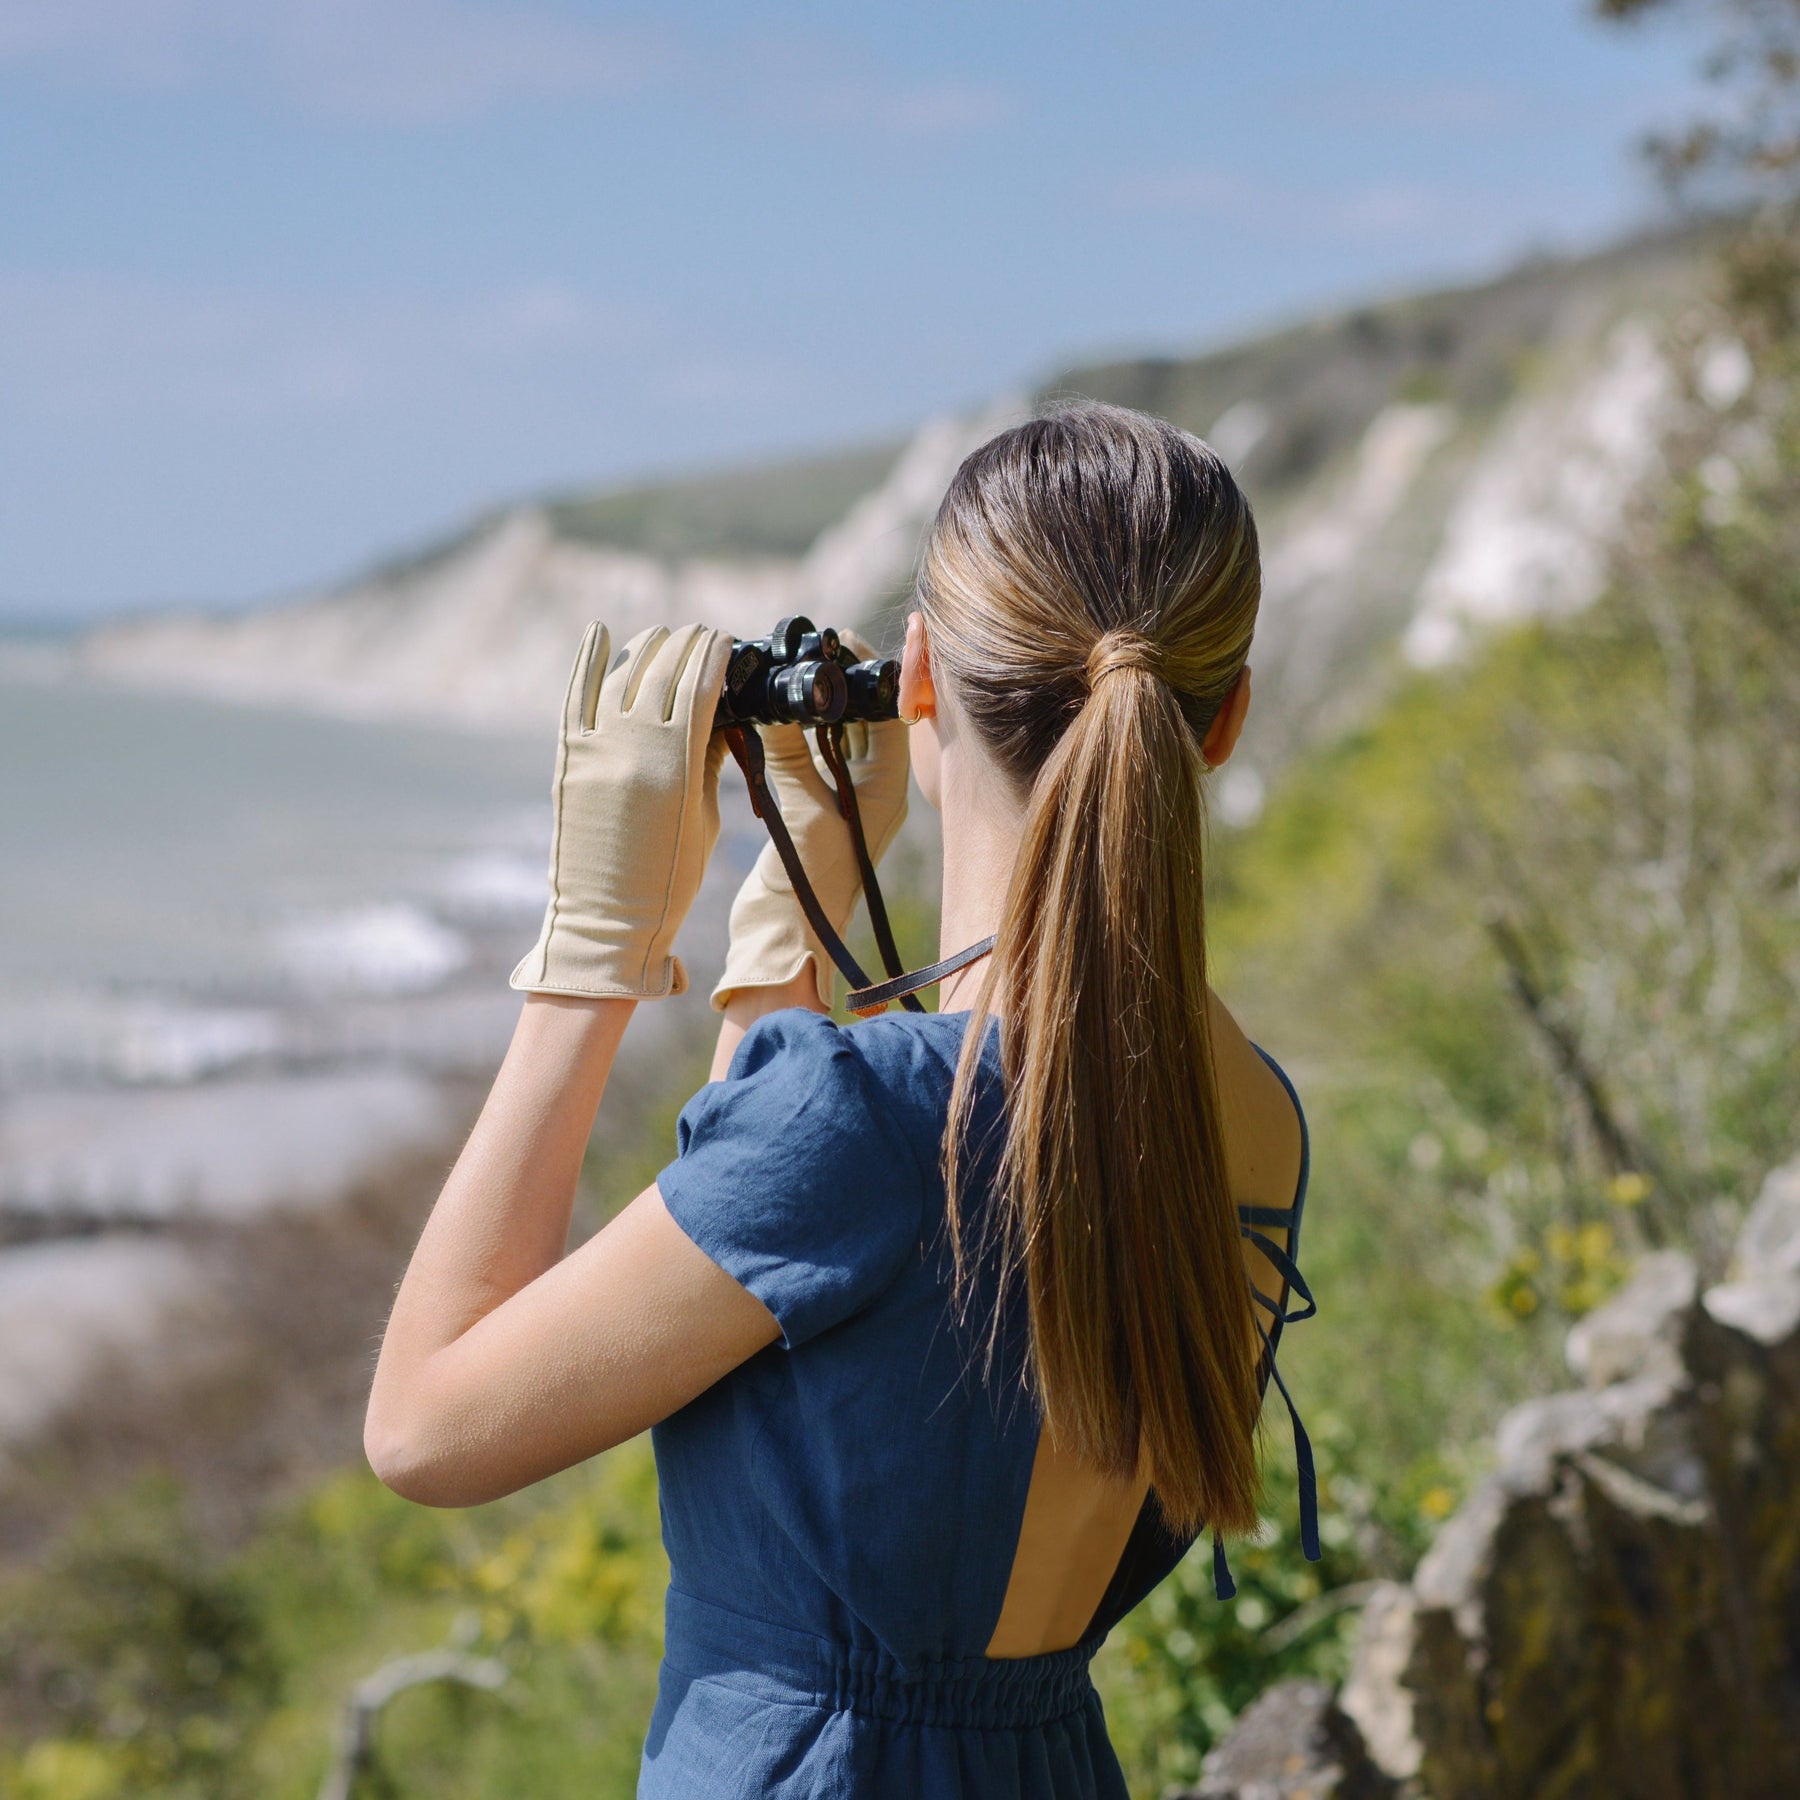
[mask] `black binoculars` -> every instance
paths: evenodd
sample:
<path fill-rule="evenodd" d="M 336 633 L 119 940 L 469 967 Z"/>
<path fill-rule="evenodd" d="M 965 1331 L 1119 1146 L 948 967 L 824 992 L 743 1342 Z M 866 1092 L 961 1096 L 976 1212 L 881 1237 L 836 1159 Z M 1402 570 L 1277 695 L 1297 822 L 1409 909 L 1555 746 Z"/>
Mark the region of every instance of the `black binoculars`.
<path fill-rule="evenodd" d="M 899 664 L 892 659 L 858 660 L 832 627 L 819 628 L 802 615 L 780 619 L 765 639 L 735 640 L 715 715 L 715 729 L 742 723 L 818 725 L 850 720 L 886 720 L 898 717 Z"/>

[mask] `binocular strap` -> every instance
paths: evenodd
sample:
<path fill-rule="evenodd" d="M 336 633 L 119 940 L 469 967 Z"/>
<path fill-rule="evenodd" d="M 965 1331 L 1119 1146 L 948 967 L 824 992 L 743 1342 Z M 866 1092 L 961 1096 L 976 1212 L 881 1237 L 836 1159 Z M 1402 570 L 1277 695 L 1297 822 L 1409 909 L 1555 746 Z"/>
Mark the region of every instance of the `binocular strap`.
<path fill-rule="evenodd" d="M 842 724 L 821 724 L 814 730 L 815 739 L 832 774 L 842 815 L 848 822 L 874 934 L 885 971 L 890 978 L 900 978 L 904 972 L 862 826 L 859 803 L 842 752 L 843 730 Z"/>
<path fill-rule="evenodd" d="M 934 984 L 992 951 L 997 940 L 995 935 L 990 936 L 923 969 L 896 976 L 885 982 L 853 990 L 847 997 L 847 1008 L 861 1017 L 882 1011 L 889 1002 L 898 999 L 905 1005 L 917 990 Z"/>
<path fill-rule="evenodd" d="M 859 1017 L 880 1013 L 895 999 L 909 1011 L 926 1011 L 915 992 L 990 952 L 995 941 L 992 937 L 912 974 L 903 971 L 873 864 L 867 848 L 853 786 L 841 749 L 841 733 L 836 726 L 821 726 L 815 735 L 836 785 L 840 809 L 849 826 L 877 942 L 889 980 L 874 984 L 824 914 L 767 781 L 761 739 L 752 724 L 736 723 L 722 729 L 728 745 L 745 777 L 755 815 L 763 821 L 808 923 L 851 988 L 848 1005 Z"/>

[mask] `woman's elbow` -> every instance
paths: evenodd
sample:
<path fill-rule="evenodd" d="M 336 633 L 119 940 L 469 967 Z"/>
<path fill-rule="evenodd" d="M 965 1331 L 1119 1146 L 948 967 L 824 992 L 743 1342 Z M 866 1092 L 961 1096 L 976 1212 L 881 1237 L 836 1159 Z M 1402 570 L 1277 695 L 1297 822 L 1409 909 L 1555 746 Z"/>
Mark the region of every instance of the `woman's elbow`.
<path fill-rule="evenodd" d="M 430 1434 L 393 1417 L 372 1403 L 364 1421 L 363 1449 L 371 1470 L 388 1489 L 408 1501 L 435 1508 L 460 1508 L 476 1505 L 493 1496 L 477 1491 L 455 1458 L 447 1455 Z"/>

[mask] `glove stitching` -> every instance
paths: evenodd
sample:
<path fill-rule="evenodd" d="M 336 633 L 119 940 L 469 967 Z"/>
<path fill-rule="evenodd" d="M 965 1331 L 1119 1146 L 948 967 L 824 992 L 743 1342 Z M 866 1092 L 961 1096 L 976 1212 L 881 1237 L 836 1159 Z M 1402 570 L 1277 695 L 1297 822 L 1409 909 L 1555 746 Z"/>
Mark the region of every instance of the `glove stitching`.
<path fill-rule="evenodd" d="M 553 841 L 551 851 L 551 899 L 540 948 L 537 981 L 548 980 L 549 951 L 560 910 L 561 895 L 560 860 L 563 825 L 563 804 L 569 756 L 568 730 L 566 722 L 560 741 L 554 793 L 553 820 Z"/>
<path fill-rule="evenodd" d="M 682 801 L 676 824 L 676 841 L 670 863 L 661 914 L 647 945 L 642 977 L 643 984 L 648 986 L 648 969 L 655 948 L 666 926 L 673 894 L 681 867 L 687 832 L 691 779 L 691 735 L 692 723 L 691 718 L 683 728 Z M 668 991 L 667 985 L 657 997 L 665 997 Z M 672 970 L 668 978 L 668 987 L 673 985 Z"/>
<path fill-rule="evenodd" d="M 649 980 L 648 971 L 658 943 L 666 927 L 686 843 L 689 807 L 694 798 L 692 791 L 693 743 L 693 717 L 691 712 L 682 727 L 682 802 L 676 822 L 676 839 L 659 920 L 648 940 L 640 976 L 640 986 L 648 990 Z M 667 997 L 674 985 L 673 967 L 665 972 L 665 985 L 656 993 L 645 997 Z M 680 668 L 684 671 L 698 644 L 701 634 L 697 629 L 686 655 L 681 658 Z M 672 964 L 674 958 L 666 953 L 666 961 Z"/>

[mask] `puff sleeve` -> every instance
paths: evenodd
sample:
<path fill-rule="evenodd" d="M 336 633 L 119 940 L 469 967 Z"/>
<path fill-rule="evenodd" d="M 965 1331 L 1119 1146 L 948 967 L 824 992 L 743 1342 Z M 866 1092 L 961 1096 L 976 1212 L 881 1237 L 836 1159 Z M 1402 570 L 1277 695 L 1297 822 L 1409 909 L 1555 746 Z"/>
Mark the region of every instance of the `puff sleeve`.
<path fill-rule="evenodd" d="M 696 1245 L 770 1309 L 790 1350 L 851 1316 L 881 1292 L 919 1252 L 924 1182 L 915 1149 L 850 1034 L 819 1014 L 794 1008 L 763 1016 L 745 1033 L 724 1079 L 704 1086 L 684 1107 L 677 1121 L 677 1158 L 658 1175 L 658 1189 L 671 1216 Z"/>

